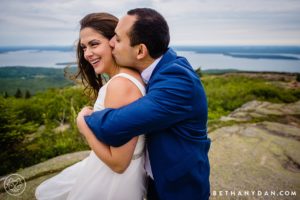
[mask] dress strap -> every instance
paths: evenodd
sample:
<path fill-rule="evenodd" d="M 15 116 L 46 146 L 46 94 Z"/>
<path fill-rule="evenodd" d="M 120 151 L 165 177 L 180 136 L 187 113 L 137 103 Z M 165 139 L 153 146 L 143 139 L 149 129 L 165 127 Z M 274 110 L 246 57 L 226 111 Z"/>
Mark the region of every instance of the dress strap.
<path fill-rule="evenodd" d="M 146 91 L 144 86 L 134 77 L 133 76 L 126 73 L 120 73 L 116 75 L 111 78 L 110 80 L 114 79 L 116 77 L 123 77 L 128 79 L 134 83 L 138 88 L 144 97 Z"/>

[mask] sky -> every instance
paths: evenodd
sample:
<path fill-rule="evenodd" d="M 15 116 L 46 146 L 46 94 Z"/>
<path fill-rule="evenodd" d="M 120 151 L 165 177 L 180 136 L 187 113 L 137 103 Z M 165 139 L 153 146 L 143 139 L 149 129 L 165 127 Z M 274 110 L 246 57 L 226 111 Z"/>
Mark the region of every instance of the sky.
<path fill-rule="evenodd" d="M 45 46 L 49 45 L 62 46 L 67 46 L 75 44 L 79 34 L 79 22 L 86 14 L 94 12 L 107 12 L 113 14 L 119 18 L 125 15 L 128 10 L 139 7 L 147 7 L 155 9 L 165 17 L 169 25 L 171 37 L 171 45 L 273 45 L 300 45 L 300 0 L 24 0 L 0 0 L 0 46 Z"/>

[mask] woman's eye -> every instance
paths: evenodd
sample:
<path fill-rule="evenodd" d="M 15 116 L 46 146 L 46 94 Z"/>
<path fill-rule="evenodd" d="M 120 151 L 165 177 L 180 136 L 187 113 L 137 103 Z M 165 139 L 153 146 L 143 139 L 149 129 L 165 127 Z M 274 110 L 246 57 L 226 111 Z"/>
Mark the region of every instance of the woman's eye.
<path fill-rule="evenodd" d="M 86 47 L 82 47 L 82 50 L 85 51 L 86 51 Z"/>
<path fill-rule="evenodd" d="M 92 47 L 96 47 L 98 44 L 99 43 L 95 43 L 91 44 Z"/>

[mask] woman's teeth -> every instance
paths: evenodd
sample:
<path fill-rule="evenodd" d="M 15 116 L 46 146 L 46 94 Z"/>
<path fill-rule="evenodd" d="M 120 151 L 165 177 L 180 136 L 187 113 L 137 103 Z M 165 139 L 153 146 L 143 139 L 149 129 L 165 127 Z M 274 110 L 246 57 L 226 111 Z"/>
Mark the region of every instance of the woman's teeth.
<path fill-rule="evenodd" d="M 99 59 L 97 59 L 92 61 L 91 60 L 91 64 L 97 64 L 95 63 L 99 62 Z"/>

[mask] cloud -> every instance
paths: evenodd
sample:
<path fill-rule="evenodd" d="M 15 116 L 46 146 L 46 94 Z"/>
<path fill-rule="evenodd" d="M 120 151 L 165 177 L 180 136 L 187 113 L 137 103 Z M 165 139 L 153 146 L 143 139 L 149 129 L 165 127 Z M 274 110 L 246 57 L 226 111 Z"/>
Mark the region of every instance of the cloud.
<path fill-rule="evenodd" d="M 300 28 L 300 2 L 297 0 L 225 0 L 186 0 L 182 1 L 172 0 L 91 0 L 87 1 L 81 0 L 41 0 L 37 1 L 31 0 L 9 0 L 11 1 L 0 0 L 0 26 L 2 27 L 0 31 L 0 46 L 9 45 L 46 45 L 50 44 L 63 45 L 71 44 L 77 39 L 80 19 L 87 14 L 93 12 L 108 12 L 120 17 L 124 15 L 128 10 L 137 7 L 150 7 L 156 9 L 165 17 L 169 24 L 171 32 L 171 44 L 268 44 L 272 43 L 277 44 L 300 44 L 299 34 Z"/>

